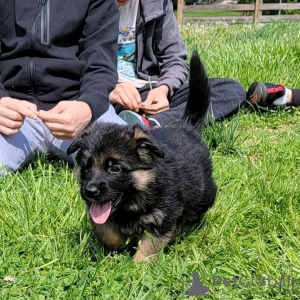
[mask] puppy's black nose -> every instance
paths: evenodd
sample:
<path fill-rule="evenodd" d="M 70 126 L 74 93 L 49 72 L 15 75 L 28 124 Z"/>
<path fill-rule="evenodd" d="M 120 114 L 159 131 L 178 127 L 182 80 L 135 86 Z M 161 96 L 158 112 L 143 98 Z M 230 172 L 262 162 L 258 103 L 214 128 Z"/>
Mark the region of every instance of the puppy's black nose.
<path fill-rule="evenodd" d="M 88 183 L 85 187 L 84 189 L 85 191 L 86 196 L 90 198 L 94 198 L 98 196 L 100 193 L 100 191 L 96 185 L 92 183 Z"/>

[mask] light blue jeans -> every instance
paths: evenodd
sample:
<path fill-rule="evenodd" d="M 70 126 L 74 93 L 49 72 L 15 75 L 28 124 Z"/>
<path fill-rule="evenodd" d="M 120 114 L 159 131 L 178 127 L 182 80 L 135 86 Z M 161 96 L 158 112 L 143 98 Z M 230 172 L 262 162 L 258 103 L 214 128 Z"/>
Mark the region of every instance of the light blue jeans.
<path fill-rule="evenodd" d="M 62 159 L 72 164 L 75 162 L 75 155 L 67 155 L 66 151 L 73 140 L 61 140 L 54 137 L 49 130 L 40 119 L 34 120 L 25 117 L 25 121 L 19 132 L 14 135 L 8 136 L 0 133 L 0 176 L 4 176 L 9 172 L 13 172 L 24 166 L 29 164 L 33 159 L 37 153 L 48 153 L 53 154 Z M 112 105 L 110 105 L 109 110 L 99 117 L 95 122 L 110 122 L 120 124 L 126 124 L 116 113 Z"/>

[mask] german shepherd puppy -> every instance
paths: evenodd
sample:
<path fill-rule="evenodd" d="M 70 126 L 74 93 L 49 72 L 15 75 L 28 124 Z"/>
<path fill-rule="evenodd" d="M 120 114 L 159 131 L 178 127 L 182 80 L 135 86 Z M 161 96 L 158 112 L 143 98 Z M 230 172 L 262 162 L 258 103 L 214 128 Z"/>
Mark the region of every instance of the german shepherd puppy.
<path fill-rule="evenodd" d="M 116 249 L 125 244 L 127 237 L 135 236 L 139 237 L 139 244 L 133 260 L 138 261 L 151 258 L 155 262 L 158 253 L 163 246 L 169 243 L 179 234 L 184 220 L 189 219 L 200 220 L 202 215 L 211 207 L 214 202 L 216 194 L 216 186 L 212 177 L 212 167 L 209 150 L 201 138 L 201 131 L 204 127 L 205 119 L 209 104 L 209 85 L 205 69 L 196 52 L 194 52 L 191 61 L 189 98 L 182 118 L 175 127 L 158 128 L 148 131 L 144 130 L 138 125 L 130 125 L 124 126 L 108 123 L 96 123 L 84 131 L 68 148 L 68 155 L 78 150 L 76 157 L 77 162 L 76 171 L 81 187 L 81 196 L 85 200 L 87 209 L 90 215 L 93 229 L 100 242 L 108 249 Z"/>

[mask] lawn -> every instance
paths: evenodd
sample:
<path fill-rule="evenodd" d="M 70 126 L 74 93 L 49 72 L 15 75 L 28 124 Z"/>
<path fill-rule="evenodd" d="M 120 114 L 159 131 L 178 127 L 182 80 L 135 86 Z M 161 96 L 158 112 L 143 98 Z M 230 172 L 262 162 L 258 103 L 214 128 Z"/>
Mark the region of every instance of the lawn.
<path fill-rule="evenodd" d="M 161 251 L 157 265 L 131 262 L 130 249 L 126 248 L 116 253 L 105 253 L 90 232 L 90 225 L 71 168 L 61 162 L 48 162 L 43 156 L 21 172 L 0 179 L 0 299 L 148 299 L 183 299 L 183 279 L 187 288 L 193 272 L 198 272 L 201 282 L 210 289 L 203 299 L 300 299 L 300 289 L 300 154 L 300 110 L 291 108 L 256 112 L 244 109 L 230 120 L 214 123 L 205 130 L 205 138 L 210 146 L 214 167 L 214 177 L 218 186 L 216 203 L 199 225 L 186 229 L 174 244 Z M 181 31 L 189 50 L 189 56 L 194 48 L 199 51 L 211 77 L 231 77 L 239 81 L 246 89 L 255 80 L 283 83 L 290 87 L 300 87 L 300 31 L 299 23 L 279 22 L 256 27 L 248 24 L 182 25 Z M 213 284 L 213 276 L 218 279 L 248 276 L 250 285 L 246 287 L 248 278 L 243 279 L 235 285 Z M 292 277 L 298 286 L 291 286 Z"/>

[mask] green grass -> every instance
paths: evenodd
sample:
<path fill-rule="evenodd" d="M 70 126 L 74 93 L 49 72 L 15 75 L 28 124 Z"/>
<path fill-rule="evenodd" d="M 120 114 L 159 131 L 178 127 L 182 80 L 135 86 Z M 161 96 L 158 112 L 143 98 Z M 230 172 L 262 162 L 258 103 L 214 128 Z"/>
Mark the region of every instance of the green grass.
<path fill-rule="evenodd" d="M 277 294 L 290 291 L 292 287 L 261 287 L 257 285 L 248 287 L 212 287 L 212 277 L 270 276 L 276 279 L 285 278 L 289 275 L 300 280 L 300 191 L 300 109 L 281 109 L 257 113 L 243 108 L 238 115 L 229 120 L 214 124 L 206 129 L 205 138 L 210 146 L 214 165 L 214 177 L 218 186 L 217 202 L 199 225 L 185 230 L 175 243 L 161 252 L 157 264 L 133 263 L 128 249 L 115 253 L 105 253 L 90 232 L 90 225 L 71 169 L 62 162 L 48 162 L 43 157 L 21 172 L 0 179 L 0 299 L 182 299 L 182 278 L 189 279 L 192 272 L 197 271 L 203 284 L 211 288 L 205 299 L 299 299 L 300 287 L 295 287 L 296 295 Z M 300 87 L 300 36 L 299 23 L 270 23 L 257 28 L 251 25 L 185 25 L 180 28 L 189 50 L 189 55 L 193 49 L 199 50 L 211 77 L 231 77 L 237 79 L 246 89 L 253 80 L 281 82 L 290 87 Z"/>

